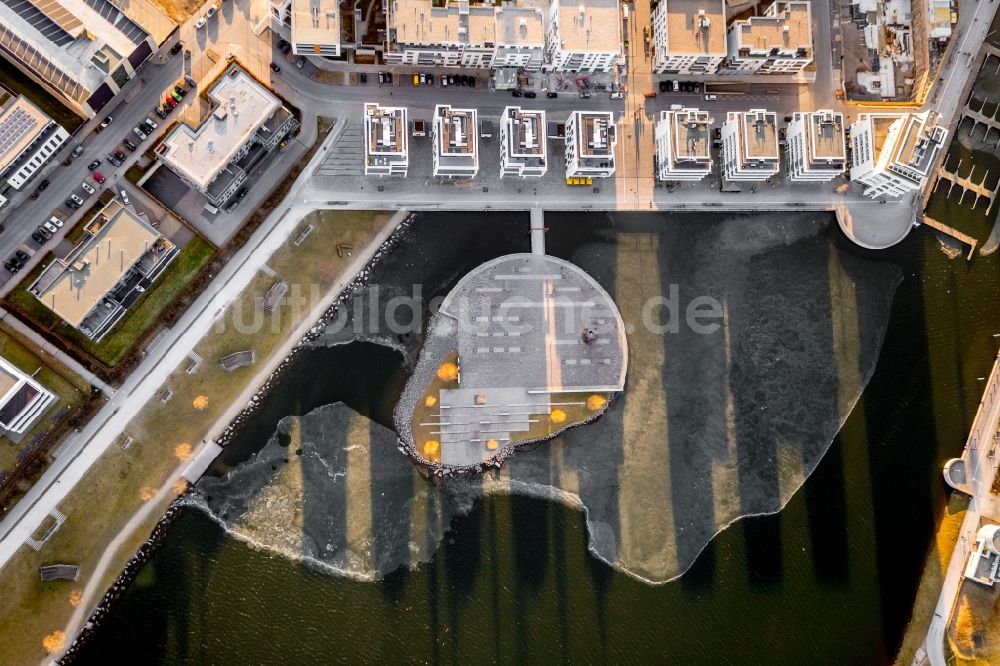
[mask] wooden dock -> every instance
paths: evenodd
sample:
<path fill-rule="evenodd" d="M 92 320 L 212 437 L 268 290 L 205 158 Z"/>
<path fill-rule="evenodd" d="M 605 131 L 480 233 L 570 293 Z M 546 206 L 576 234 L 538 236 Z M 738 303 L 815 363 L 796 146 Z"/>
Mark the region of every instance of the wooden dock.
<path fill-rule="evenodd" d="M 969 246 L 969 251 L 966 257 L 967 260 L 971 260 L 978 244 L 978 240 L 930 217 L 925 215 L 923 218 L 923 224 L 952 237 Z"/>
<path fill-rule="evenodd" d="M 973 204 L 973 208 L 977 207 L 980 197 L 984 197 L 990 202 L 985 214 L 988 215 L 994 202 L 997 191 L 1000 187 L 1000 182 L 997 189 L 991 190 L 985 186 L 988 170 L 979 183 L 972 182 L 973 169 L 966 178 L 960 177 L 957 173 L 961 166 L 961 160 L 956 167 L 955 172 L 949 172 L 943 165 L 938 168 L 938 179 L 935 183 L 934 188 L 940 185 L 942 179 L 950 181 L 948 196 L 950 197 L 953 187 L 957 185 L 963 189 L 959 204 L 963 202 L 965 195 L 970 191 L 974 193 L 976 198 Z"/>

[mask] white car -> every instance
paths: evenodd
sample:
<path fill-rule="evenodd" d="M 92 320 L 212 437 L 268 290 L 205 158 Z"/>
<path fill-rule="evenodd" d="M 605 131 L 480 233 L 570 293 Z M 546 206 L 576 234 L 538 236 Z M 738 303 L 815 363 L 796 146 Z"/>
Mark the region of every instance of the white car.
<path fill-rule="evenodd" d="M 158 126 L 158 124 L 148 117 L 145 121 L 145 125 L 151 129 L 156 129 Z"/>
<path fill-rule="evenodd" d="M 620 91 L 616 91 L 611 93 L 610 94 L 610 98 L 613 99 L 622 99 L 624 94 Z"/>
<path fill-rule="evenodd" d="M 208 19 L 215 15 L 218 10 L 218 6 L 213 3 L 208 9 L 204 18 Z"/>
<path fill-rule="evenodd" d="M 133 130 L 135 134 L 139 137 L 140 140 L 144 140 L 148 137 L 147 136 L 142 130 L 137 127 L 136 126 Z"/>
<path fill-rule="evenodd" d="M 120 192 L 120 195 L 122 200 L 125 205 L 129 205 L 130 204 L 130 200 L 125 190 L 123 188 Z"/>
<path fill-rule="evenodd" d="M 49 222 L 55 226 L 55 227 L 60 228 L 65 224 L 59 217 L 51 216 Z"/>
<path fill-rule="evenodd" d="M 203 29 L 206 25 L 206 19 L 204 18 L 199 18 L 195 25 L 196 29 Z"/>
<path fill-rule="evenodd" d="M 84 200 L 77 195 L 75 194 L 70 194 L 69 198 L 74 202 L 79 205 L 83 205 L 84 201 Z"/>
<path fill-rule="evenodd" d="M 49 222 L 44 222 L 43 226 L 49 233 L 53 235 L 57 233 L 57 228 Z"/>
<path fill-rule="evenodd" d="M 96 194 L 95 193 L 95 189 L 86 182 L 83 182 L 81 185 L 82 189 L 90 195 Z"/>

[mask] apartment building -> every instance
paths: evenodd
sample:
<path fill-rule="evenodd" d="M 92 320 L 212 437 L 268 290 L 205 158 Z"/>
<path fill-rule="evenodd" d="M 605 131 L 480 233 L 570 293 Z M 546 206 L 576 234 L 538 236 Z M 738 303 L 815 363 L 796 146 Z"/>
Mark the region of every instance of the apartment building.
<path fill-rule="evenodd" d="M 21 2 L 0 2 L 0 54 L 42 87 L 79 115 L 92 118 L 116 96 L 176 26 L 151 4 L 142 0 L 126 3 L 113 3 L 109 0 L 25 0 Z"/>
<path fill-rule="evenodd" d="M 615 171 L 615 149 L 617 144 L 616 127 L 612 112 L 584 111 L 577 110 L 570 115 L 565 126 L 565 155 L 566 177 L 580 177 L 603 178 L 611 177 Z"/>
<path fill-rule="evenodd" d="M 91 339 L 97 341 L 103 338 L 125 314 L 130 306 L 146 291 L 178 253 L 178 249 L 146 221 L 117 199 L 113 199 L 86 225 L 82 239 L 66 256 L 57 258 L 44 269 L 28 291 L 66 322 Z"/>
<path fill-rule="evenodd" d="M 654 132 L 654 137 L 656 150 L 654 166 L 657 178 L 662 181 L 696 181 L 702 179 L 711 172 L 711 127 L 714 121 L 708 112 L 690 108 L 677 110 L 661 111 Z"/>
<path fill-rule="evenodd" d="M 45 388 L 32 377 L 16 367 L 4 358 L 0 356 L 0 427 L 8 435 L 23 435 L 56 400 L 56 396 Z"/>
<path fill-rule="evenodd" d="M 447 66 L 471 68 L 514 67 L 537 70 L 542 66 L 545 44 L 545 7 L 542 0 L 505 1 L 499 4 L 485 3 L 471 3 L 467 0 L 446 0 L 441 6 L 429 0 L 390 0 L 387 22 L 388 34 L 388 47 L 384 55 L 387 64 L 422 66 Z"/>
<path fill-rule="evenodd" d="M 432 129 L 433 175 L 437 177 L 474 177 L 478 172 L 479 167 L 478 156 L 478 114 L 476 109 L 456 109 L 448 105 L 439 105 L 435 107 Z"/>
<path fill-rule="evenodd" d="M 938 152 L 943 145 L 948 131 L 938 124 L 937 114 L 926 111 L 921 113 L 889 114 L 860 114 L 855 123 L 850 126 L 851 158 L 850 179 L 865 186 L 864 195 L 873 198 L 898 198 L 921 188 L 935 165 Z"/>
<path fill-rule="evenodd" d="M 367 103 L 364 108 L 365 138 L 365 174 L 381 176 L 406 176 L 408 169 L 408 115 L 406 107 L 384 107 L 374 103 Z"/>
<path fill-rule="evenodd" d="M 787 175 L 791 181 L 827 181 L 844 174 L 846 167 L 846 148 L 845 131 L 843 114 L 829 110 L 820 110 L 812 112 L 795 112 L 786 130 L 785 165 Z"/>
<path fill-rule="evenodd" d="M 802 0 L 778 0 L 768 7 L 762 16 L 754 16 L 732 23 L 727 30 L 728 68 L 735 69 L 738 73 L 757 74 L 793 74 L 801 71 L 814 61 L 810 2 Z"/>
<path fill-rule="evenodd" d="M 546 44 L 546 68 L 553 71 L 568 72 L 607 72 L 620 61 L 622 54 L 621 18 L 618 0 L 552 0 L 549 11 Z"/>
<path fill-rule="evenodd" d="M 500 125 L 501 165 L 501 176 L 509 176 L 527 178 L 543 176 L 547 170 L 546 141 L 546 113 L 542 110 L 524 110 L 517 106 L 508 106 L 503 110 Z"/>
<path fill-rule="evenodd" d="M 759 109 L 743 112 L 729 112 L 721 131 L 723 147 L 722 166 L 725 179 L 731 181 L 763 181 L 779 173 L 779 151 L 776 113 Z"/>
<path fill-rule="evenodd" d="M 223 205 L 248 181 L 252 170 L 261 163 L 274 148 L 298 126 L 296 119 L 278 98 L 238 66 L 233 65 L 208 89 L 207 96 L 214 107 L 196 129 L 181 122 L 154 148 L 158 158 L 184 182 L 205 196 L 213 206 Z"/>
<path fill-rule="evenodd" d="M 653 38 L 653 71 L 658 74 L 697 75 L 714 73 L 725 60 L 727 54 L 726 35 L 726 0 L 661 0 L 652 10 Z"/>
<path fill-rule="evenodd" d="M 10 186 L 18 190 L 35 175 L 69 138 L 69 133 L 28 100 L 20 96 L 8 98 L 0 109 L 0 177 Z"/>
<path fill-rule="evenodd" d="M 290 42 L 294 54 L 337 57 L 341 56 L 342 24 L 338 0 L 289 0 L 284 3 L 287 8 L 290 31 Z"/>

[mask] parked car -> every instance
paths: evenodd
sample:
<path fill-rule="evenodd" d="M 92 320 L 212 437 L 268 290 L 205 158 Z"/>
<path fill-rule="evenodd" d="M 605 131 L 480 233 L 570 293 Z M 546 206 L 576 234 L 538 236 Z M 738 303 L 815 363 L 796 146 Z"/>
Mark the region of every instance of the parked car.
<path fill-rule="evenodd" d="M 512 97 L 516 97 L 518 98 L 523 97 L 523 93 L 521 90 L 517 89 L 512 89 L 511 91 L 511 95 Z"/>
<path fill-rule="evenodd" d="M 45 243 L 47 239 L 45 236 L 38 231 L 36 231 L 31 234 L 32 239 L 41 245 Z"/>
<path fill-rule="evenodd" d="M 157 129 L 158 125 L 156 122 L 149 118 L 144 119 L 141 123 L 150 129 L 148 130 L 153 130 Z"/>
<path fill-rule="evenodd" d="M 524 92 L 524 97 L 526 98 L 533 99 L 537 97 L 537 93 L 534 91 L 530 91 L 530 90 Z"/>
<path fill-rule="evenodd" d="M 620 91 L 615 91 L 610 93 L 610 99 L 622 99 L 624 94 Z"/>
<path fill-rule="evenodd" d="M 165 101 L 166 106 L 168 106 L 171 110 L 175 109 L 178 105 L 178 102 L 176 101 L 171 97 L 167 97 Z"/>
<path fill-rule="evenodd" d="M 46 240 L 53 238 L 53 234 L 46 229 L 45 226 L 39 226 L 37 232 Z"/>
<path fill-rule="evenodd" d="M 177 83 L 174 87 L 174 92 L 181 96 L 183 98 L 186 94 L 186 89 Z"/>
<path fill-rule="evenodd" d="M 556 98 L 558 97 L 558 93 L 553 91 L 550 91 L 546 93 L 546 97 L 550 99 Z"/>
<path fill-rule="evenodd" d="M 70 200 L 77 204 L 78 206 L 83 204 L 84 200 L 80 197 L 78 195 L 74 194 L 71 193 L 69 196 Z"/>
<path fill-rule="evenodd" d="M 64 222 L 59 218 L 55 216 L 50 216 L 49 222 L 55 226 L 55 227 L 60 228 L 64 225 Z"/>
<path fill-rule="evenodd" d="M 306 60 L 305 56 L 299 56 L 299 58 L 297 58 L 295 62 L 295 66 L 300 69 L 303 68 L 303 67 L 306 62 Z"/>
<path fill-rule="evenodd" d="M 170 91 L 170 96 L 175 102 L 180 103 L 183 99 L 183 97 L 174 91 Z"/>
<path fill-rule="evenodd" d="M 122 201 L 125 205 L 130 205 L 130 200 L 127 194 L 125 189 L 121 189 L 120 194 Z"/>
<path fill-rule="evenodd" d="M 126 156 L 121 150 L 116 149 L 113 154 L 114 157 L 119 160 L 123 160 L 127 157 Z"/>
<path fill-rule="evenodd" d="M 237 201 L 241 201 L 245 198 L 248 193 L 248 188 L 242 186 L 237 192 L 235 196 Z"/>
<path fill-rule="evenodd" d="M 88 170 L 93 171 L 101 164 L 101 161 L 98 157 L 88 164 Z"/>
<path fill-rule="evenodd" d="M 81 183 L 81 187 L 88 195 L 92 195 L 95 193 L 95 189 L 90 185 L 86 182 Z"/>
<path fill-rule="evenodd" d="M 378 81 L 380 85 L 385 83 L 385 77 L 383 72 L 379 72 L 378 75 Z"/>
<path fill-rule="evenodd" d="M 415 87 L 420 85 L 420 76 L 417 72 L 412 75 L 412 83 Z"/>
<path fill-rule="evenodd" d="M 426 84 L 427 75 L 424 73 L 420 73 L 419 76 L 419 83 L 422 85 Z"/>
<path fill-rule="evenodd" d="M 50 184 L 49 180 L 45 179 L 43 179 L 39 184 L 37 190 L 40 192 L 44 191 L 49 185 Z"/>
<path fill-rule="evenodd" d="M 207 22 L 205 18 L 201 17 L 203 18 L 199 18 L 195 25 L 196 29 L 203 29 L 206 25 Z"/>
<path fill-rule="evenodd" d="M 92 174 L 95 181 L 103 185 L 106 181 L 106 179 L 100 172 L 96 171 Z"/>
<path fill-rule="evenodd" d="M 32 200 L 36 200 L 39 196 L 39 192 L 37 190 L 33 192 L 32 192 L 29 198 Z"/>
<path fill-rule="evenodd" d="M 393 75 L 390 71 L 385 73 L 386 78 L 386 82 L 391 84 L 393 81 Z"/>
<path fill-rule="evenodd" d="M 713 101 L 718 99 L 718 96 L 714 94 L 706 94 L 703 98 L 707 101 Z"/>
<path fill-rule="evenodd" d="M 127 138 L 122 140 L 122 144 L 125 148 L 131 152 L 134 152 L 138 147 Z"/>
<path fill-rule="evenodd" d="M 81 207 L 76 202 L 71 199 L 67 199 L 64 203 L 66 207 L 72 210 Z"/>
<path fill-rule="evenodd" d="M 426 77 L 426 81 L 427 85 L 433 85 L 434 81 L 434 75 L 429 73 L 428 73 Z"/>
<path fill-rule="evenodd" d="M 214 4 L 209 6 L 205 15 L 206 19 L 213 17 L 218 11 L 218 5 Z"/>
<path fill-rule="evenodd" d="M 58 231 L 56 227 L 49 222 L 43 223 L 43 228 L 47 231 L 54 236 Z"/>
<path fill-rule="evenodd" d="M 155 107 L 154 107 L 153 111 L 156 115 L 162 119 L 166 119 L 167 118 L 167 114 L 161 107 L 157 106 Z"/>
<path fill-rule="evenodd" d="M 280 67 L 277 63 L 273 62 L 270 63 L 270 68 L 273 72 L 278 73 L 282 72 Z"/>
<path fill-rule="evenodd" d="M 171 46 L 170 53 L 171 55 L 175 55 L 180 51 L 183 46 L 183 42 L 177 42 L 172 48 Z"/>
<path fill-rule="evenodd" d="M 441 79 L 441 83 L 442 87 L 444 87 L 448 86 L 448 77 L 442 74 Z"/>
<path fill-rule="evenodd" d="M 20 267 L 16 267 L 10 262 L 8 261 L 4 263 L 4 267 L 7 271 L 13 275 L 17 273 Z"/>
<path fill-rule="evenodd" d="M 72 158 L 76 158 L 80 156 L 84 151 L 84 147 L 81 145 L 79 145 L 72 151 L 71 156 Z"/>
<path fill-rule="evenodd" d="M 361 84 L 366 84 L 367 82 L 367 74 L 365 73 L 360 73 L 359 76 L 359 80 Z"/>
<path fill-rule="evenodd" d="M 133 130 L 134 134 L 139 137 L 140 141 L 145 140 L 147 137 L 146 133 L 142 131 L 139 127 L 134 127 Z"/>
<path fill-rule="evenodd" d="M 582 99 L 586 99 L 591 97 L 591 93 L 586 91 L 579 93 L 579 97 Z"/>
<path fill-rule="evenodd" d="M 97 131 L 99 132 L 106 128 L 110 125 L 113 120 L 113 117 L 109 115 L 103 120 L 101 122 L 98 126 Z"/>
<path fill-rule="evenodd" d="M 107 155 L 107 161 L 116 167 L 120 167 L 122 164 L 121 160 L 117 159 L 114 155 Z"/>
<path fill-rule="evenodd" d="M 287 54 L 291 51 L 291 47 L 290 43 L 283 39 L 281 39 L 278 43 L 277 47 L 279 51 L 283 54 Z"/>
<path fill-rule="evenodd" d="M 16 250 L 15 255 L 23 264 L 27 263 L 30 259 L 30 255 L 21 250 Z"/>

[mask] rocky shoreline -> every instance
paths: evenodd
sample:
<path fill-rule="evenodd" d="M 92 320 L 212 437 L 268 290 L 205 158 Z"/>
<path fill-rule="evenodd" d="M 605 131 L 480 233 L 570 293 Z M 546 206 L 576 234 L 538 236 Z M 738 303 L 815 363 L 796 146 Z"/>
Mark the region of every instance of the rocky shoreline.
<path fill-rule="evenodd" d="M 357 290 L 366 286 L 374 266 L 395 247 L 412 224 L 415 215 L 411 213 L 399 223 L 389 236 L 377 249 L 368 263 L 343 288 L 334 302 L 267 377 L 245 406 L 214 441 L 224 448 L 240 431 L 248 419 L 259 407 L 274 385 L 284 374 L 296 356 L 322 335 L 324 329 L 337 315 L 339 308 L 350 299 Z M 97 604 L 67 649 L 56 662 L 62 664 L 73 663 L 80 650 L 99 625 L 114 603 L 134 580 L 142 566 L 150 559 L 164 539 L 168 527 L 179 515 L 183 507 L 180 502 L 191 490 L 191 486 L 175 499 L 155 526 L 149 537 L 130 558 L 125 567 Z"/>

